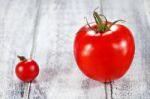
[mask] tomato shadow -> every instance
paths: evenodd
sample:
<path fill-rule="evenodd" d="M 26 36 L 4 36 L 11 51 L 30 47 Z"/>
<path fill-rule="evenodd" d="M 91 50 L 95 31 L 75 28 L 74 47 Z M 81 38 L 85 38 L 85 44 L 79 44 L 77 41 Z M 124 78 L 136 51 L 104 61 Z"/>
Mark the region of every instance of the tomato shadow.
<path fill-rule="evenodd" d="M 88 78 L 84 80 L 83 80 L 81 84 L 81 88 L 84 90 L 87 90 L 99 87 L 104 86 L 104 83 L 101 83 L 97 81 L 93 80 L 89 78 Z"/>
<path fill-rule="evenodd" d="M 32 89 L 35 89 L 30 91 L 32 92 L 29 94 L 32 94 L 30 98 L 32 99 L 38 97 L 38 98 L 43 99 L 47 99 L 47 93 L 45 91 L 51 87 L 51 82 L 52 84 L 53 79 L 55 79 L 58 74 L 58 68 L 57 70 L 52 68 L 44 68 L 46 69 L 41 69 L 41 71 L 38 78 L 32 82 Z M 35 95 L 36 97 L 34 97 Z"/>
<path fill-rule="evenodd" d="M 58 68 L 57 70 L 52 68 L 44 68 L 46 69 L 41 69 L 41 71 L 37 80 L 34 80 L 33 83 L 37 83 L 40 82 L 38 83 L 43 82 L 50 82 L 57 76 L 59 71 L 58 72 Z"/>

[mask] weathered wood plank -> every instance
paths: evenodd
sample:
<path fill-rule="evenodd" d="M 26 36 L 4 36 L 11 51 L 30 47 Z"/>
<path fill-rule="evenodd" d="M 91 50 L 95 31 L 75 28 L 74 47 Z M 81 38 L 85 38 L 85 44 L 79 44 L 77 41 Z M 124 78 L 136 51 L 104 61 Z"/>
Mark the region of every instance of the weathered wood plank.
<path fill-rule="evenodd" d="M 67 0 L 69 1 L 63 0 L 45 0 L 41 2 L 42 6 L 40 24 L 39 23 L 38 33 L 37 48 L 35 53 L 34 58 L 39 62 L 41 70 L 40 74 L 36 81 L 32 83 L 32 88 L 30 96 L 31 99 L 35 98 L 46 99 L 89 99 L 87 98 L 92 99 L 92 98 L 97 99 L 105 99 L 104 85 L 98 82 L 89 79 L 82 74 L 79 70 L 74 60 L 73 51 L 73 41 L 76 33 L 80 27 L 86 23 L 83 16 L 87 16 L 89 20 L 93 20 L 91 14 L 92 16 L 92 13 L 93 9 L 100 5 L 100 1 L 99 0 L 95 0 L 95 2 L 94 2 L 90 0 Z"/>
<path fill-rule="evenodd" d="M 150 44 L 149 36 L 150 38 L 148 23 L 146 19 L 146 15 L 144 11 L 144 4 L 143 0 L 135 0 L 137 1 L 131 0 L 112 0 L 104 0 L 104 5 L 103 3 L 104 9 L 104 14 L 110 18 L 111 20 L 122 19 L 126 20 L 127 22 L 124 24 L 126 25 L 130 28 L 133 33 L 135 40 L 136 48 L 135 57 L 131 67 L 127 74 L 122 78 L 121 79 L 114 82 L 113 85 L 113 98 L 116 99 L 149 99 L 150 97 L 150 84 L 150 77 L 149 73 L 150 67 L 150 62 L 149 64 L 150 57 L 149 59 L 150 54 L 149 49 L 150 47 L 149 42 Z"/>
<path fill-rule="evenodd" d="M 24 84 L 20 81 L 18 80 L 15 74 L 15 64 L 19 61 L 16 56 L 19 55 L 23 55 L 27 57 L 31 56 L 30 55 L 32 44 L 33 31 L 34 27 L 34 22 L 36 14 L 36 1 L 34 0 L 31 1 L 29 0 L 22 1 L 18 0 L 12 0 L 14 1 L 8 0 L 4 0 L 6 1 L 0 0 L 0 56 L 1 54 L 0 63 L 0 73 L 1 77 L 0 82 L 0 97 L 3 99 L 21 99 L 22 94 L 23 96 Z"/>
<path fill-rule="evenodd" d="M 39 76 L 36 81 L 32 83 L 30 98 L 33 99 L 37 98 L 40 99 L 105 99 L 104 85 L 95 81 L 89 79 L 83 75 L 77 67 L 73 55 L 73 42 L 75 34 L 80 27 L 85 24 L 84 16 L 87 16 L 89 20 L 93 20 L 91 15 L 93 9 L 100 5 L 100 0 L 94 0 L 96 1 L 88 0 L 40 0 L 26 0 L 22 1 L 18 0 L 0 0 L 0 56 L 1 54 L 0 63 L 0 97 L 3 99 L 20 99 L 23 92 L 24 85 L 17 78 L 14 71 L 15 65 L 18 61 L 15 55 L 24 55 L 30 58 L 31 47 L 32 49 L 33 32 L 37 32 L 37 43 L 35 51 L 33 56 L 38 62 L 40 66 L 41 71 Z M 119 19 L 123 19 L 127 21 L 125 24 L 130 27 L 132 31 L 135 38 L 136 48 L 136 54 L 134 60 L 130 69 L 126 75 L 122 79 L 118 80 L 113 83 L 113 99 L 146 99 L 150 98 L 150 79 L 149 74 L 150 57 L 149 47 L 150 49 L 149 30 L 150 23 L 149 4 L 150 4 L 149 0 L 136 0 L 136 2 L 133 0 L 112 0 L 103 0 L 104 13 L 108 18 L 112 20 Z M 110 89 L 108 85 L 108 98 L 110 98 Z M 38 20 L 38 26 L 36 21 L 37 13 L 39 13 Z M 39 7 L 39 2 L 41 6 Z"/>
<path fill-rule="evenodd" d="M 144 2 L 145 10 L 144 10 L 146 14 L 148 22 L 149 22 L 149 28 L 150 26 L 150 0 L 144 0 Z"/>

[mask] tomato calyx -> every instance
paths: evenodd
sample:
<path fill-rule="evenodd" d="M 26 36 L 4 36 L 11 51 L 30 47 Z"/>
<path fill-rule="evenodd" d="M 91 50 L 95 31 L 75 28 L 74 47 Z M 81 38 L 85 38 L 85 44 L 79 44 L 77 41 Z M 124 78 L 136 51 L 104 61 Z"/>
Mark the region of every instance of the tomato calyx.
<path fill-rule="evenodd" d="M 109 30 L 110 30 L 110 28 L 114 25 L 119 22 L 126 22 L 123 20 L 117 20 L 113 22 L 109 25 L 108 24 L 107 18 L 102 14 L 98 14 L 100 13 L 96 12 L 96 8 L 93 12 L 93 16 L 95 20 L 96 26 L 97 24 L 97 29 L 92 28 L 88 22 L 86 17 L 85 17 L 87 25 L 89 26 L 89 28 L 93 30 L 97 33 L 104 33 Z M 104 20 L 103 21 L 103 19 L 104 19 Z"/>
<path fill-rule="evenodd" d="M 18 54 L 17 58 L 18 57 L 20 61 L 27 61 L 27 59 L 23 56 L 19 56 Z"/>

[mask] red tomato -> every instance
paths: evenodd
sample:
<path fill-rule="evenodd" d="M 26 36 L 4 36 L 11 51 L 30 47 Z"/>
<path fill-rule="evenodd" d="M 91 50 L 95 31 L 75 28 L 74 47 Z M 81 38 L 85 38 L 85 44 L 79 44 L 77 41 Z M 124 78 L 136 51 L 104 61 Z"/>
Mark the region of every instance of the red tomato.
<path fill-rule="evenodd" d="M 19 79 L 25 82 L 29 82 L 33 80 L 38 76 L 39 72 L 39 67 L 37 63 L 33 60 L 28 60 L 23 57 L 24 56 L 19 56 L 19 57 L 21 61 L 21 62 L 18 63 L 16 67 L 16 74 Z"/>
<path fill-rule="evenodd" d="M 134 42 L 132 34 L 127 27 L 124 26 L 119 24 L 115 24 L 108 30 L 101 33 L 101 32 L 94 31 L 98 29 L 98 27 L 96 23 L 91 23 L 91 24 L 83 26 L 78 32 L 75 38 L 74 45 L 74 53 L 77 64 L 82 72 L 87 76 L 95 80 L 103 82 L 109 82 L 113 80 L 115 80 L 121 77 L 126 73 L 130 66 L 134 56 L 135 48 Z M 111 23 L 112 22 L 107 22 L 107 25 L 108 27 Z M 88 26 L 90 25 L 91 27 Z"/>

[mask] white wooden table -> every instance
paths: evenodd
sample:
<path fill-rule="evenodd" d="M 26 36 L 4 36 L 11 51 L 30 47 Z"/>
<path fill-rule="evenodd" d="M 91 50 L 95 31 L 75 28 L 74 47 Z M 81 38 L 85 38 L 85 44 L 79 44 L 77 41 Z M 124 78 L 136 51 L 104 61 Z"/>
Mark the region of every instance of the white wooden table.
<path fill-rule="evenodd" d="M 29 97 L 31 99 L 106 99 L 105 90 L 104 84 L 92 80 L 83 75 L 76 65 L 73 54 L 73 42 L 75 35 L 79 28 L 85 24 L 84 16 L 86 16 L 89 21 L 93 21 L 92 15 L 93 9 L 101 5 L 100 0 L 0 0 L 0 99 L 22 99 L 24 92 L 27 92 L 27 88 L 28 84 L 25 84 L 18 79 L 15 74 L 15 64 L 19 61 L 16 56 L 21 55 L 28 57 L 32 56 L 36 60 L 40 66 L 40 73 L 37 79 L 32 82 Z M 130 28 L 133 33 L 135 39 L 136 47 L 135 57 L 131 67 L 127 74 L 122 78 L 112 83 L 112 88 L 109 84 L 105 86 L 107 89 L 108 99 L 150 99 L 150 0 L 103 0 L 102 4 L 103 6 L 103 13 L 107 16 L 109 20 L 113 21 L 117 19 L 123 19 L 127 21 L 125 24 Z M 32 47 L 34 49 L 31 51 Z"/>

